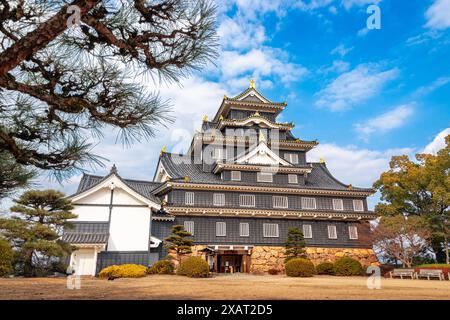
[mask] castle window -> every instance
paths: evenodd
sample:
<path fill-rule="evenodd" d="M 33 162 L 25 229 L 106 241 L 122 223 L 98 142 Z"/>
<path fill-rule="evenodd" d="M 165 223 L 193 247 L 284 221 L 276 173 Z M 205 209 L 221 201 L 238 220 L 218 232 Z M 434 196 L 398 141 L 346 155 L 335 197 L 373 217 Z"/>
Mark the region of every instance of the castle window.
<path fill-rule="evenodd" d="M 334 225 L 329 225 L 328 228 L 328 238 L 331 239 L 337 239 L 337 233 L 336 226 Z"/>
<path fill-rule="evenodd" d="M 249 223 L 240 223 L 239 228 L 240 236 L 243 237 L 248 237 L 249 235 Z"/>
<path fill-rule="evenodd" d="M 239 171 L 231 171 L 231 180 L 236 181 L 241 181 L 241 172 Z"/>
<path fill-rule="evenodd" d="M 333 210 L 341 210 L 341 212 L 344 208 L 343 207 L 343 200 L 341 199 L 333 199 Z"/>
<path fill-rule="evenodd" d="M 216 236 L 226 236 L 226 223 L 224 222 L 216 222 Z"/>
<path fill-rule="evenodd" d="M 312 226 L 310 225 L 306 225 L 306 224 L 301 228 L 303 228 L 303 232 L 304 238 L 312 238 Z"/>
<path fill-rule="evenodd" d="M 302 196 L 301 201 L 302 209 L 316 209 L 316 200 L 315 198 L 303 197 Z"/>
<path fill-rule="evenodd" d="M 226 157 L 226 149 L 219 148 L 215 148 L 214 151 L 213 155 L 213 159 L 220 160 L 225 159 Z"/>
<path fill-rule="evenodd" d="M 288 208 L 288 197 L 284 196 L 273 196 L 273 207 L 276 208 Z"/>
<path fill-rule="evenodd" d="M 184 229 L 192 235 L 194 235 L 194 221 L 184 221 Z"/>
<path fill-rule="evenodd" d="M 272 173 L 262 172 L 257 172 L 257 181 L 260 182 L 273 182 L 273 175 Z"/>
<path fill-rule="evenodd" d="M 279 233 L 278 224 L 264 223 L 263 224 L 263 236 L 266 237 L 279 237 Z"/>
<path fill-rule="evenodd" d="M 225 194 L 219 193 L 214 193 L 213 198 L 213 205 L 216 206 L 224 206 L 225 204 Z"/>
<path fill-rule="evenodd" d="M 299 163 L 298 158 L 298 154 L 292 153 L 286 153 L 284 156 L 285 160 L 286 160 L 291 163 L 293 164 L 297 164 Z"/>
<path fill-rule="evenodd" d="M 185 195 L 185 205 L 194 205 L 195 195 L 195 193 L 193 192 L 186 192 Z"/>
<path fill-rule="evenodd" d="M 255 207 L 255 195 L 240 195 L 240 200 L 239 198 L 240 206 L 245 207 Z"/>
<path fill-rule="evenodd" d="M 298 182 L 298 176 L 295 174 L 288 174 L 288 183 L 293 184 L 297 184 Z"/>
<path fill-rule="evenodd" d="M 363 201 L 361 200 L 353 200 L 353 205 L 354 211 L 364 211 Z"/>
<path fill-rule="evenodd" d="M 357 228 L 356 226 L 350 226 L 348 227 L 349 233 L 349 239 L 358 239 L 358 235 Z"/>

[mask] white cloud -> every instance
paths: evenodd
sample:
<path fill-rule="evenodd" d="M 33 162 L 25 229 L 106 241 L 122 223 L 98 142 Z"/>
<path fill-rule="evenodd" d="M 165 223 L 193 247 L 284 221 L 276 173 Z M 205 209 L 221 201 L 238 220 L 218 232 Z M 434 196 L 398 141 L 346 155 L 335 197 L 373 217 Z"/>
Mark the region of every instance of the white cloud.
<path fill-rule="evenodd" d="M 340 44 L 340 45 L 333 49 L 330 53 L 333 54 L 338 54 L 342 57 L 344 56 L 353 50 L 354 47 L 346 48 L 344 44 Z"/>
<path fill-rule="evenodd" d="M 320 107 L 326 107 L 333 111 L 345 110 L 357 104 L 365 101 L 378 94 L 386 83 L 396 78 L 399 72 L 397 68 L 386 70 L 382 70 L 379 64 L 362 64 L 350 71 L 340 75 L 323 89 L 317 93 L 318 99 L 315 104 Z"/>
<path fill-rule="evenodd" d="M 266 48 L 253 49 L 245 53 L 241 53 L 237 51 L 227 51 L 223 52 L 220 62 L 222 75 L 225 81 L 229 79 L 242 77 L 243 76 L 250 76 L 256 79 L 261 79 L 264 77 L 275 77 L 281 80 L 285 84 L 302 79 L 308 72 L 306 68 L 298 64 L 290 63 L 285 56 L 285 54 L 281 51 L 265 47 Z"/>
<path fill-rule="evenodd" d="M 331 66 L 327 67 L 320 68 L 318 71 L 320 73 L 326 74 L 331 73 L 340 73 L 345 72 L 349 70 L 350 65 L 348 62 L 341 60 L 334 60 Z"/>
<path fill-rule="evenodd" d="M 441 33 L 436 30 L 431 30 L 424 32 L 416 36 L 410 37 L 406 40 L 406 44 L 407 46 L 411 46 L 421 44 L 429 41 L 430 40 L 435 40 L 441 37 L 443 33 Z"/>
<path fill-rule="evenodd" d="M 411 155 L 414 149 L 410 148 L 402 148 L 390 149 L 382 151 L 372 150 L 364 148 L 358 148 L 355 146 L 342 146 L 332 143 L 324 143 L 319 145 L 308 153 L 308 161 L 317 162 L 321 158 L 325 159 L 327 167 L 330 171 L 337 179 L 346 184 L 351 184 L 357 187 L 371 187 L 374 182 L 378 179 L 381 173 L 389 169 L 389 162 L 392 156 L 406 154 Z"/>
<path fill-rule="evenodd" d="M 423 96 L 429 94 L 450 82 L 450 77 L 446 76 L 447 77 L 441 77 L 437 79 L 430 84 L 426 86 L 419 87 L 414 93 L 414 95 L 419 96 Z"/>
<path fill-rule="evenodd" d="M 439 133 L 433 140 L 433 141 L 428 144 L 424 149 L 422 152 L 425 153 L 432 154 L 436 154 L 439 150 L 443 149 L 446 145 L 445 141 L 445 137 L 450 134 L 450 128 L 446 128 L 440 132 Z"/>
<path fill-rule="evenodd" d="M 241 50 L 251 48 L 257 46 L 261 44 L 267 40 L 264 25 L 252 23 L 244 20 L 240 17 L 233 19 L 229 17 L 225 17 L 219 26 L 217 31 L 222 46 Z"/>
<path fill-rule="evenodd" d="M 357 7 L 361 7 L 366 5 L 377 4 L 381 2 L 383 0 L 342 0 L 342 6 L 343 4 L 344 8 L 349 9 L 355 6 Z"/>
<path fill-rule="evenodd" d="M 425 14 L 427 21 L 425 26 L 432 29 L 445 29 L 450 27 L 450 0 L 435 0 L 433 4 L 428 8 Z"/>
<path fill-rule="evenodd" d="M 414 108 L 412 104 L 407 104 L 405 105 L 401 105 L 391 110 L 380 115 L 370 119 L 366 121 L 355 125 L 355 130 L 360 133 L 363 140 L 367 141 L 373 133 L 384 133 L 402 126 L 414 113 Z"/>
<path fill-rule="evenodd" d="M 357 36 L 359 37 L 363 37 L 366 36 L 369 32 L 370 30 L 366 27 L 365 27 L 361 29 L 357 32 Z"/>

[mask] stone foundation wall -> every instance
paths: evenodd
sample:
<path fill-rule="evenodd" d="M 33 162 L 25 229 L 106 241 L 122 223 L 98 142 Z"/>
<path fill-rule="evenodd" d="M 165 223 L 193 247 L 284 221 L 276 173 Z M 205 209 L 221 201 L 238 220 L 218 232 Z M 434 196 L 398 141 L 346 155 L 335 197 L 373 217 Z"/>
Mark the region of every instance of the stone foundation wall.
<path fill-rule="evenodd" d="M 367 266 L 379 263 L 372 249 L 333 248 L 306 248 L 308 258 L 316 265 L 322 262 L 333 262 L 344 256 L 348 256 L 357 260 L 364 266 Z M 284 247 L 267 246 L 257 246 L 252 248 L 250 273 L 267 273 L 269 269 L 276 269 L 283 273 L 284 270 L 284 261 L 285 257 L 284 253 L 285 249 Z"/>

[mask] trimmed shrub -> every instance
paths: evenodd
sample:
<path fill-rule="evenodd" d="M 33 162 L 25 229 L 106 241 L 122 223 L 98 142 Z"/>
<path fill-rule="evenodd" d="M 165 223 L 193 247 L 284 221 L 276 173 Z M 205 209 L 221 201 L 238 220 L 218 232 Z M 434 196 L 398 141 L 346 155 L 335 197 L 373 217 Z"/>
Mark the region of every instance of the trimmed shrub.
<path fill-rule="evenodd" d="M 334 264 L 330 262 L 322 262 L 316 266 L 316 270 L 317 274 L 322 275 L 333 275 L 335 274 L 334 269 Z"/>
<path fill-rule="evenodd" d="M 279 270 L 276 268 L 272 268 L 268 270 L 268 273 L 271 275 L 275 275 L 279 274 Z"/>
<path fill-rule="evenodd" d="M 150 274 L 174 274 L 175 267 L 173 262 L 169 260 L 162 260 L 155 262 L 148 270 L 149 275 Z"/>
<path fill-rule="evenodd" d="M 184 275 L 190 277 L 196 278 L 203 277 L 207 277 L 209 274 L 209 266 L 207 262 L 203 259 L 200 257 L 188 257 L 188 258 L 182 261 L 177 271 L 178 276 L 179 275 Z"/>
<path fill-rule="evenodd" d="M 359 261 L 349 257 L 343 257 L 339 259 L 334 263 L 334 269 L 335 275 L 340 276 L 351 276 L 362 275 L 363 269 Z"/>
<path fill-rule="evenodd" d="M 287 276 L 294 277 L 311 277 L 314 275 L 315 271 L 314 264 L 309 260 L 302 258 L 295 258 L 290 260 L 285 264 L 286 274 Z"/>
<path fill-rule="evenodd" d="M 122 265 L 113 265 L 105 268 L 100 271 L 99 278 L 112 280 L 118 278 L 137 278 L 146 276 L 147 272 L 147 267 L 142 265 L 130 264 L 126 264 Z"/>
<path fill-rule="evenodd" d="M 6 276 L 10 273 L 12 269 L 13 251 L 8 241 L 4 240 L 5 239 L 0 238 L 0 277 Z"/>

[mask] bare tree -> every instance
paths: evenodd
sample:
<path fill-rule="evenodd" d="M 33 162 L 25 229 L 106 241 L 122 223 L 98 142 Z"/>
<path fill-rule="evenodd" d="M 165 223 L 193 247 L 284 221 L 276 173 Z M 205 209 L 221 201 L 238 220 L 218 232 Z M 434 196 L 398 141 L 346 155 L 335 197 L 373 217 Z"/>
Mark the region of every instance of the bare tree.
<path fill-rule="evenodd" d="M 18 163 L 54 172 L 61 176 L 79 168 L 87 162 L 98 162 L 101 158 L 94 156 L 86 137 L 100 135 L 106 125 L 119 129 L 118 133 L 123 142 L 129 143 L 136 139 L 153 137 L 156 126 L 164 124 L 171 120 L 168 105 L 154 90 L 146 90 L 143 84 L 134 81 L 137 75 L 144 74 L 156 84 L 162 81 L 177 81 L 194 70 L 202 67 L 216 56 L 215 7 L 207 0 L 188 1 L 182 0 L 147 1 L 143 0 L 75 0 L 71 1 L 57 0 L 0 0 L 0 148 L 10 153 Z"/>
<path fill-rule="evenodd" d="M 428 241 L 431 235 L 424 218 L 417 216 L 412 216 L 407 218 L 403 216 L 398 215 L 391 217 L 381 217 L 379 224 L 375 228 L 373 233 L 374 241 L 374 247 L 378 248 L 378 250 L 390 257 L 392 257 L 401 262 L 405 267 L 412 267 L 413 259 L 426 251 L 429 246 Z"/>

